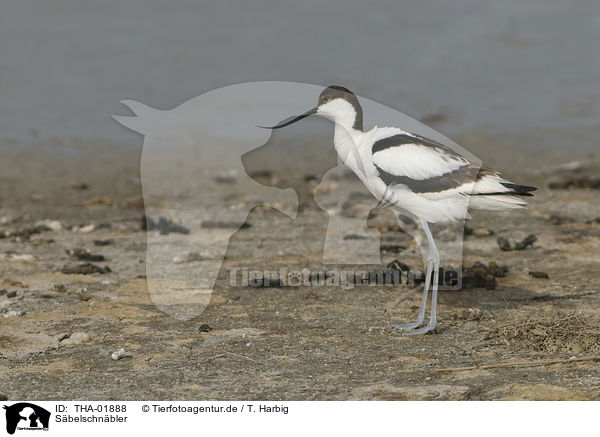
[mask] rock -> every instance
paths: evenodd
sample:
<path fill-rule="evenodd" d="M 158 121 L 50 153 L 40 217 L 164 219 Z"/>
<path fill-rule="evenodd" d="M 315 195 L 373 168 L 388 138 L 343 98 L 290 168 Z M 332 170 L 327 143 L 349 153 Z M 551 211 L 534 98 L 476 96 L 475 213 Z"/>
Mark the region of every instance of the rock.
<path fill-rule="evenodd" d="M 496 263 L 496 262 L 492 261 L 488 263 L 488 267 L 489 269 L 495 277 L 505 277 L 508 272 L 508 268 L 505 266 L 501 266 Z"/>
<path fill-rule="evenodd" d="M 36 260 L 36 256 L 29 254 L 10 254 L 9 256 L 8 254 L 8 259 L 12 261 L 25 262 L 32 262 Z"/>
<path fill-rule="evenodd" d="M 488 229 L 484 227 L 480 227 L 473 230 L 473 235 L 477 237 L 485 237 L 489 236 L 494 235 L 494 231 Z"/>
<path fill-rule="evenodd" d="M 87 190 L 89 187 L 90 186 L 86 183 L 84 182 L 80 182 L 72 181 L 68 184 L 69 188 L 76 190 Z"/>
<path fill-rule="evenodd" d="M 125 352 L 125 348 L 121 348 L 111 354 L 111 358 L 116 361 L 128 356 Z"/>
<path fill-rule="evenodd" d="M 398 260 L 394 260 L 388 264 L 386 268 L 394 270 L 399 270 L 405 272 L 409 272 L 410 270 L 410 266 Z"/>
<path fill-rule="evenodd" d="M 107 266 L 101 267 L 91 263 L 84 263 L 76 266 L 67 267 L 65 266 L 61 271 L 62 273 L 67 274 L 84 274 L 84 275 L 97 273 L 102 274 L 109 273 L 113 271 Z"/>
<path fill-rule="evenodd" d="M 208 332 L 212 331 L 212 328 L 207 324 L 202 324 L 198 327 L 198 331 L 201 332 Z"/>
<path fill-rule="evenodd" d="M 18 311 L 12 310 L 2 315 L 6 318 L 13 317 L 17 317 L 22 316 L 26 314 L 24 311 Z"/>
<path fill-rule="evenodd" d="M 82 261 L 88 261 L 92 262 L 105 261 L 105 256 L 98 254 L 92 254 L 86 249 L 77 248 L 73 249 L 68 249 L 64 251 L 71 256 L 76 258 Z"/>
<path fill-rule="evenodd" d="M 13 298 L 17 296 L 17 291 L 11 291 L 6 294 L 7 299 L 8 298 Z"/>
<path fill-rule="evenodd" d="M 484 288 L 488 290 L 492 290 L 495 289 L 496 283 L 496 274 L 504 275 L 506 274 L 505 267 L 499 267 L 494 262 L 493 267 L 486 266 L 480 262 L 477 262 L 470 267 L 463 266 L 462 271 L 462 289 L 475 288 Z"/>
<path fill-rule="evenodd" d="M 159 218 L 158 222 L 155 222 L 153 219 L 146 215 L 141 216 L 141 229 L 147 231 L 157 230 L 160 235 L 166 235 L 170 233 L 174 233 L 189 234 L 191 230 L 175 222 L 164 217 Z"/>
<path fill-rule="evenodd" d="M 71 231 L 73 232 L 84 233 L 89 233 L 95 230 L 96 226 L 93 224 L 87 224 L 89 225 L 75 226 L 71 227 Z"/>
<path fill-rule="evenodd" d="M 498 237 L 497 242 L 500 249 L 504 251 L 523 250 L 532 245 L 537 241 L 537 237 L 533 234 L 530 234 L 521 241 L 519 242 L 510 242 L 507 238 L 503 237 Z"/>
<path fill-rule="evenodd" d="M 12 237 L 27 240 L 31 237 L 31 235 L 40 233 L 45 231 L 49 231 L 51 229 L 42 224 L 36 226 L 20 228 L 16 229 L 7 229 L 0 232 L 0 238 L 10 238 Z"/>
<path fill-rule="evenodd" d="M 345 240 L 360 240 L 365 239 L 368 237 L 363 235 L 357 234 L 347 234 L 342 238 Z"/>
<path fill-rule="evenodd" d="M 533 234 L 531 234 L 526 237 L 520 242 L 515 243 L 515 250 L 524 250 L 528 247 L 532 245 L 537 241 L 537 237 Z"/>
<path fill-rule="evenodd" d="M 59 346 L 65 346 L 65 347 L 78 345 L 89 341 L 90 338 L 88 334 L 84 332 L 76 332 L 68 336 L 63 336 L 59 342 Z"/>
<path fill-rule="evenodd" d="M 232 169 L 232 170 L 223 171 L 218 174 L 214 179 L 216 183 L 225 184 L 230 184 L 235 183 L 237 176 L 238 178 L 238 173 L 237 171 Z"/>
<path fill-rule="evenodd" d="M 63 293 L 67 291 L 67 287 L 63 284 L 53 284 L 52 288 L 53 290 L 58 292 Z"/>
<path fill-rule="evenodd" d="M 535 278 L 545 278 L 545 279 L 549 278 L 549 275 L 547 273 L 540 271 L 529 271 L 529 275 Z"/>
<path fill-rule="evenodd" d="M 45 219 L 45 220 L 40 221 L 35 224 L 36 227 L 44 227 L 52 231 L 58 231 L 62 230 L 62 225 L 60 221 L 56 220 Z"/>
<path fill-rule="evenodd" d="M 497 239 L 497 243 L 501 250 L 504 251 L 509 251 L 513 250 L 513 249 L 508 239 L 504 237 L 498 237 Z"/>

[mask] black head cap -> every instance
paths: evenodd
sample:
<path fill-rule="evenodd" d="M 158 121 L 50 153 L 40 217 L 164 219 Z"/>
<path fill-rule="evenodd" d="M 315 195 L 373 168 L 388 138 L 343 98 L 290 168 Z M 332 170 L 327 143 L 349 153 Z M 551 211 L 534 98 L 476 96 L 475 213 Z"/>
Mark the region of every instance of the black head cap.
<path fill-rule="evenodd" d="M 363 115 L 362 108 L 356 96 L 351 91 L 344 87 L 335 85 L 333 85 L 324 89 L 321 93 L 318 100 L 318 107 L 334 99 L 341 98 L 350 103 L 354 108 L 356 112 L 356 117 L 353 128 L 362 131 L 363 129 Z"/>

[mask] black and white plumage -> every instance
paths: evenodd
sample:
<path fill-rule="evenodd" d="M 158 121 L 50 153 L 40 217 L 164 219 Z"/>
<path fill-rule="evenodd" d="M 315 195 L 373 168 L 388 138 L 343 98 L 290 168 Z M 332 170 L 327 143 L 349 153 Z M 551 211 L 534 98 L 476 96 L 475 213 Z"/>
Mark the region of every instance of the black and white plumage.
<path fill-rule="evenodd" d="M 436 328 L 436 308 L 440 257 L 429 228 L 430 223 L 450 222 L 468 218 L 467 208 L 498 210 L 526 207 L 523 197 L 531 196 L 536 187 L 515 184 L 502 178 L 499 172 L 470 161 L 450 148 L 434 140 L 393 127 L 376 127 L 363 132 L 363 111 L 357 97 L 347 89 L 339 86 L 330 86 L 320 94 L 317 106 L 301 115 L 289 118 L 270 129 L 275 129 L 287 126 L 313 114 L 322 115 L 335 121 L 334 142 L 337 153 L 345 164 L 352 169 L 370 191 L 383 205 L 409 212 L 419 218 L 429 244 L 426 279 L 420 311 L 416 323 L 395 326 L 409 334 L 424 333 Z M 428 325 L 422 328 L 429 286 L 432 282 L 431 316 Z"/>

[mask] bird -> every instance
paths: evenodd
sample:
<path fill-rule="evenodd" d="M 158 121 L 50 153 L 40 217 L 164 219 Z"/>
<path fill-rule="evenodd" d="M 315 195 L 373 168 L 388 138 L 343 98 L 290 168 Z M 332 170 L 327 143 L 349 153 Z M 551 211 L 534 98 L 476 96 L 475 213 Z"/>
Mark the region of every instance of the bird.
<path fill-rule="evenodd" d="M 319 95 L 317 105 L 304 113 L 290 117 L 273 126 L 257 126 L 266 129 L 281 129 L 312 115 L 318 115 L 332 120 L 335 124 L 333 141 L 336 152 L 345 165 L 351 169 L 379 202 L 378 206 L 407 212 L 417 217 L 428 241 L 428 249 L 425 256 L 426 271 L 420 308 L 415 322 L 391 325 L 406 335 L 423 334 L 435 331 L 437 324 L 437 304 L 440 262 L 440 255 L 430 229 L 431 224 L 454 222 L 468 218 L 467 209 L 505 210 L 527 207 L 524 197 L 532 197 L 536 187 L 516 184 L 503 178 L 498 171 L 471 161 L 451 148 L 432 139 L 395 127 L 373 127 L 365 132 L 363 122 L 363 109 L 356 95 L 343 86 L 333 85 L 325 88 Z M 430 284 L 431 288 L 431 305 L 429 321 L 425 324 L 425 313 Z"/>

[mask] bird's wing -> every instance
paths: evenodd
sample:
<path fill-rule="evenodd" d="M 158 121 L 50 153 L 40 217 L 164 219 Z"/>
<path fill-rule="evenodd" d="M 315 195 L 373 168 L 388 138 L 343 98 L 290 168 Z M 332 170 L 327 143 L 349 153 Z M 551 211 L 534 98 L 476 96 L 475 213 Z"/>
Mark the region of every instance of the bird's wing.
<path fill-rule="evenodd" d="M 391 180 L 389 184 L 395 182 L 391 179 L 397 180 L 396 184 L 408 179 L 417 183 L 421 183 L 443 177 L 454 179 L 458 176 L 461 180 L 473 172 L 477 173 L 478 166 L 472 164 L 465 158 L 446 146 L 429 139 L 412 134 L 402 133 L 386 137 L 374 142 L 371 150 L 374 164 L 379 172 L 381 178 Z"/>
<path fill-rule="evenodd" d="M 388 187 L 404 186 L 413 192 L 437 199 L 458 194 L 474 196 L 532 196 L 531 191 L 535 191 L 534 187 L 514 184 L 501 177 L 499 172 L 482 165 L 473 163 L 446 146 L 429 139 L 412 134 L 402 133 L 388 136 L 373 143 L 372 148 L 373 163 L 379 177 Z"/>

